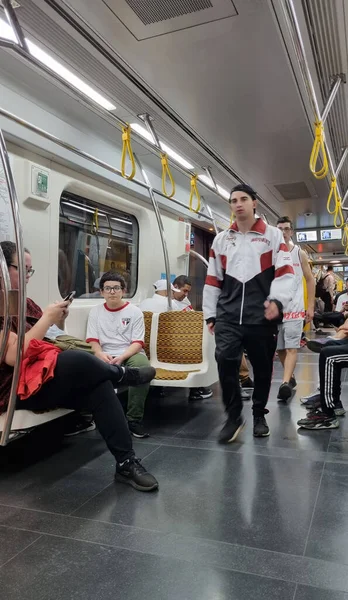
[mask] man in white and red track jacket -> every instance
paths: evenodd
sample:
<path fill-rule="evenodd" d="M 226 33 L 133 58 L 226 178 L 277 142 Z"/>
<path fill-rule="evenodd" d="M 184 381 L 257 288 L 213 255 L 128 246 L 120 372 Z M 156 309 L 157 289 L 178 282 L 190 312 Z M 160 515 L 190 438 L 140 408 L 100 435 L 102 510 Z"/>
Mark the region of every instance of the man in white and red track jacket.
<path fill-rule="evenodd" d="M 221 443 L 233 442 L 245 424 L 242 415 L 242 403 L 239 384 L 239 368 L 243 350 L 247 351 L 254 373 L 253 413 L 254 417 L 254 435 L 258 437 L 269 436 L 269 429 L 264 415 L 268 412 L 266 408 L 271 382 L 274 356 L 277 340 L 277 324 L 282 321 L 282 312 L 290 299 L 293 287 L 294 273 L 291 256 L 285 244 L 281 230 L 266 224 L 261 218 L 255 219 L 256 193 L 248 186 L 241 184 L 232 189 L 230 203 L 236 219 L 229 229 L 218 234 L 215 238 L 210 252 L 209 267 L 203 294 L 203 309 L 205 318 L 211 333 L 215 333 L 216 343 L 216 355 L 223 398 L 228 418 L 219 438 Z"/>

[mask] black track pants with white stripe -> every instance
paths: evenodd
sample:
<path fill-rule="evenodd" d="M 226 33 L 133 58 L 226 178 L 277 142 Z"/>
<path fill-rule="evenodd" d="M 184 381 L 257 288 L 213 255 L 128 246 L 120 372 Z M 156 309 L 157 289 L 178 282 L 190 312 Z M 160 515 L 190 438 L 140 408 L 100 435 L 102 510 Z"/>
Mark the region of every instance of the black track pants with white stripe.
<path fill-rule="evenodd" d="M 341 389 L 341 370 L 348 367 L 348 340 L 345 344 L 330 346 L 331 345 L 326 346 L 321 350 L 319 360 L 320 390 L 321 401 L 322 409 L 327 415 L 334 416 L 334 408 L 336 404 L 340 399 Z"/>

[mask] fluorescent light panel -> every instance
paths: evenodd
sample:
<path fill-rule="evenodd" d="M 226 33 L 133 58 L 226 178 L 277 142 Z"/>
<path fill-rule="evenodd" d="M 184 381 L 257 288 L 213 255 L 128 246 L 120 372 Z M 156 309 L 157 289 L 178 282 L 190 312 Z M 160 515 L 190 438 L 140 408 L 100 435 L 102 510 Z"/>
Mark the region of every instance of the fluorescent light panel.
<path fill-rule="evenodd" d="M 214 189 L 214 186 L 209 176 L 204 174 L 200 174 L 198 177 L 202 182 L 206 184 L 212 189 Z M 220 195 L 226 199 L 229 200 L 230 196 L 230 192 L 218 184 L 217 185 L 217 189 Z"/>
<path fill-rule="evenodd" d="M 164 143 L 160 141 L 161 149 L 165 152 L 179 164 L 185 168 L 191 170 L 195 167 L 191 164 L 184 158 Z M 131 128 L 144 138 L 154 144 L 156 143 L 152 135 L 146 128 L 141 125 L 137 123 L 131 123 Z"/>
<path fill-rule="evenodd" d="M 26 40 L 31 55 L 65 80 L 82 93 L 107 110 L 111 111 L 116 109 L 116 106 L 115 106 L 89 85 L 40 48 L 35 44 L 26 38 Z M 16 37 L 11 27 L 4 21 L 0 19 L 0 37 L 8 39 L 17 43 Z"/>

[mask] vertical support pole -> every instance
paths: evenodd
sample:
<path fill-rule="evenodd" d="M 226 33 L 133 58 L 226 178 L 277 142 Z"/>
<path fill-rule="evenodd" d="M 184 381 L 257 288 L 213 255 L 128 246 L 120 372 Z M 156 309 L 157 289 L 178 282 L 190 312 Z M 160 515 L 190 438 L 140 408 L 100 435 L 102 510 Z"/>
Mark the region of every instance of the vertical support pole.
<path fill-rule="evenodd" d="M 13 7 L 10 0 L 2 0 L 2 2 L 4 9 L 8 22 L 11 26 L 17 39 L 17 43 L 23 50 L 29 54 L 29 49 L 26 41 L 21 27 L 17 18 L 17 16 Z"/>
<path fill-rule="evenodd" d="M 8 187 L 10 203 L 13 217 L 15 233 L 15 241 L 17 250 L 18 266 L 19 289 L 18 312 L 17 348 L 9 401 L 7 409 L 5 423 L 0 442 L 0 446 L 5 446 L 8 441 L 17 400 L 17 390 L 25 332 L 26 310 L 26 282 L 24 256 L 23 234 L 19 212 L 19 205 L 13 176 L 5 141 L 1 129 L 0 132 L 0 157 L 3 165 L 6 182 Z"/>
<path fill-rule="evenodd" d="M 165 234 L 163 223 L 154 191 L 147 174 L 140 161 L 138 157 L 134 154 L 135 160 L 141 172 L 144 181 L 148 187 L 148 191 L 156 217 L 160 235 L 162 246 L 164 258 L 166 276 L 167 286 L 167 294 L 168 306 L 169 310 L 172 310 L 172 296 L 170 276 L 171 272 L 170 267 L 168 249 Z"/>
<path fill-rule="evenodd" d="M 0 315 L 3 318 L 2 341 L 0 349 L 0 365 L 4 358 L 5 353 L 8 341 L 10 330 L 10 323 L 11 323 L 9 307 L 9 291 L 11 287 L 10 279 L 8 269 L 4 255 L 0 245 L 0 269 L 2 277 L 1 278 L 4 285 L 0 286 L 4 288 L 0 290 L 0 292 L 3 296 L 4 315 Z"/>

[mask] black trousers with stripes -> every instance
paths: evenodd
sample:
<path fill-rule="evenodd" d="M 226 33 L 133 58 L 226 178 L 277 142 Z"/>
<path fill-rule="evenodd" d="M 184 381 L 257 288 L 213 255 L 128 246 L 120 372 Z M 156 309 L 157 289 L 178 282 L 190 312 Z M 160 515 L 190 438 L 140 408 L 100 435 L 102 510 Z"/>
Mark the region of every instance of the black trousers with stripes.
<path fill-rule="evenodd" d="M 340 399 L 341 389 L 341 370 L 348 367 L 348 341 L 342 341 L 340 344 L 328 345 L 321 350 L 319 360 L 320 391 L 322 410 L 329 416 L 334 416 L 334 407 Z"/>

